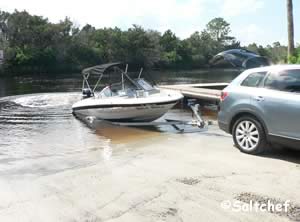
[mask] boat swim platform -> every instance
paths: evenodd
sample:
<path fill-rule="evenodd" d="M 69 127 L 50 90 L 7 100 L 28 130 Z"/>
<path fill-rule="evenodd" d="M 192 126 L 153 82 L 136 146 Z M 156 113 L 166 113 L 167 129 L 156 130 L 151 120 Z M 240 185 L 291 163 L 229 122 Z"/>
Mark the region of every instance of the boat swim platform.
<path fill-rule="evenodd" d="M 220 100 L 221 92 L 229 83 L 200 83 L 196 84 L 189 84 L 169 85 L 159 85 L 159 88 L 164 89 L 169 89 L 181 92 L 186 98 L 191 98 L 195 99 L 213 101 L 217 102 Z"/>

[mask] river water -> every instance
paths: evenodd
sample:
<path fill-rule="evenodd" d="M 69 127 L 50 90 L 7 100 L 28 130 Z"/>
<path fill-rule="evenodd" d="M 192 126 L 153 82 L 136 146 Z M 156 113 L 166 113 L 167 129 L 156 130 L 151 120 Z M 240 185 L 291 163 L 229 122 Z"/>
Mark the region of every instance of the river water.
<path fill-rule="evenodd" d="M 74 118 L 71 112 L 71 104 L 81 99 L 81 77 L 78 73 L 73 75 L 63 75 L 47 77 L 26 77 L 0 78 L 0 176 L 41 175 L 55 173 L 63 170 L 86 166 L 109 159 L 121 152 L 128 152 L 128 147 L 123 145 L 129 141 L 160 136 L 164 133 L 173 133 L 173 131 L 165 128 L 143 129 L 110 126 L 103 124 L 91 124 Z M 164 84 L 210 82 L 229 82 L 240 72 L 236 71 L 202 70 L 187 72 L 153 72 L 151 76 L 156 83 Z M 171 111 L 169 115 L 185 117 L 186 113 L 176 109 Z"/>

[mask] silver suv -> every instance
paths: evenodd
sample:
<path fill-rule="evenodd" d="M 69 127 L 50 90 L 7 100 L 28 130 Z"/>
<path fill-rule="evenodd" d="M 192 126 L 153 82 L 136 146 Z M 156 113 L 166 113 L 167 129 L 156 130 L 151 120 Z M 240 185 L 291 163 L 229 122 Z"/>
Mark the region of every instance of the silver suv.
<path fill-rule="evenodd" d="M 279 66 L 273 66 L 251 69 L 244 72 L 231 82 L 229 86 L 224 89 L 221 95 L 220 112 L 219 110 L 218 119 L 220 128 L 233 135 L 235 145 L 243 152 L 251 154 L 257 154 L 263 152 L 269 144 L 278 144 L 292 148 L 300 149 L 300 65 L 281 65 Z"/>

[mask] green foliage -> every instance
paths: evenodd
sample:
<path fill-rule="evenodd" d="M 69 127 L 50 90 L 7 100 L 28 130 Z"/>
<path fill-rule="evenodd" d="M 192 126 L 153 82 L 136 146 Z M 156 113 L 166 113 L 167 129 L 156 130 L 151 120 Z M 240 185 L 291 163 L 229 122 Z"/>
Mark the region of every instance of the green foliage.
<path fill-rule="evenodd" d="M 215 18 L 208 23 L 205 30 L 193 33 L 188 39 L 180 40 L 170 29 L 162 34 L 154 30 L 146 30 L 138 25 L 134 25 L 127 30 L 123 31 L 117 27 L 113 28 L 104 28 L 98 29 L 88 24 L 81 28 L 74 25 L 68 17 L 57 23 L 51 23 L 47 19 L 40 16 L 34 16 L 25 11 L 17 11 L 10 13 L 0 11 L 0 49 L 4 49 L 5 55 L 3 66 L 7 73 L 23 74 L 30 73 L 49 73 L 70 72 L 79 71 L 85 67 L 107 62 L 122 61 L 152 68 L 193 68 L 206 67 L 213 56 L 223 50 L 234 48 L 241 48 L 240 44 L 234 37 L 230 36 L 230 24 L 226 22 L 223 18 Z M 286 47 L 276 43 L 266 48 L 252 44 L 247 47 L 263 56 L 269 56 L 275 61 L 279 61 L 285 57 L 286 59 Z"/>
<path fill-rule="evenodd" d="M 171 30 L 167 30 L 161 37 L 160 40 L 160 44 L 163 50 L 163 51 L 168 52 L 176 51 L 177 50 L 180 43 L 180 41 L 176 36 Z"/>
<path fill-rule="evenodd" d="M 297 56 L 289 56 L 288 59 L 288 63 L 291 64 L 297 64 L 297 60 L 298 60 Z"/>
<path fill-rule="evenodd" d="M 288 63 L 293 64 L 300 64 L 300 46 L 299 44 L 295 50 L 295 55 L 293 56 L 288 57 Z"/>
<path fill-rule="evenodd" d="M 299 44 L 295 50 L 295 56 L 292 57 L 294 58 L 290 58 L 292 59 L 288 61 L 291 63 L 296 64 L 300 64 L 300 46 Z"/>
<path fill-rule="evenodd" d="M 282 46 L 279 42 L 275 42 L 271 45 L 266 45 L 268 46 L 264 47 L 260 45 L 259 46 L 255 43 L 249 44 L 247 47 L 248 50 L 252 51 L 261 55 L 267 57 L 271 59 L 273 63 L 277 64 L 280 63 L 286 63 L 287 53 L 287 48 L 286 46 Z"/>
<path fill-rule="evenodd" d="M 212 37 L 212 39 L 222 44 L 230 44 L 232 40 L 233 40 L 236 38 L 229 36 L 230 31 L 231 33 L 230 24 L 227 22 L 222 18 L 214 18 L 207 24 L 206 29 L 207 33 Z"/>

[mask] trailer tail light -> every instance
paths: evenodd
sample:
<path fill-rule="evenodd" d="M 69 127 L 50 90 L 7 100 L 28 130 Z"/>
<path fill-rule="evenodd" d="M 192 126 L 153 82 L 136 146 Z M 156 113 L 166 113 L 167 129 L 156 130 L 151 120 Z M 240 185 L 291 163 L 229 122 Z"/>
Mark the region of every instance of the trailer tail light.
<path fill-rule="evenodd" d="M 223 102 L 229 95 L 229 93 L 224 91 L 221 92 L 220 101 Z"/>

